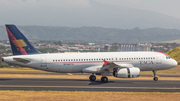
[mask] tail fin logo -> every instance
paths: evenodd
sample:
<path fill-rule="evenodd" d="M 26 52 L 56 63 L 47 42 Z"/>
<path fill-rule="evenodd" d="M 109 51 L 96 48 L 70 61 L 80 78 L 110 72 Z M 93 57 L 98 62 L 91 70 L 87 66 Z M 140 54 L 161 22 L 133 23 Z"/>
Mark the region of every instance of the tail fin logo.
<path fill-rule="evenodd" d="M 21 55 L 27 55 L 26 51 L 23 48 L 22 45 L 26 45 L 27 46 L 26 43 L 23 40 L 19 40 L 19 41 L 14 36 L 11 32 L 6 26 L 7 32 L 8 32 L 8 35 L 11 42 L 14 44 L 17 50 L 18 51 L 21 53 Z M 21 42 L 19 43 L 19 42 Z M 20 43 L 22 43 L 20 44 Z M 21 44 L 23 44 L 21 45 Z"/>
<path fill-rule="evenodd" d="M 11 48 L 14 56 L 15 55 L 25 55 L 36 54 L 40 54 L 40 52 L 36 49 L 34 47 L 27 39 L 23 34 L 23 33 L 20 32 L 18 28 L 14 25 L 5 25 L 7 30 L 7 32 L 11 46 Z"/>

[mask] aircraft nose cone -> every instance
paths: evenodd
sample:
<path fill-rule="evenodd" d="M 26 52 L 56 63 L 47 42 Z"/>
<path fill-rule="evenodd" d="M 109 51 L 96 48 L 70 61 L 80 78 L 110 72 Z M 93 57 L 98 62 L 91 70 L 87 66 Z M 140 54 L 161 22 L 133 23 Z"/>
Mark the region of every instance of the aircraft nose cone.
<path fill-rule="evenodd" d="M 176 64 L 178 64 L 176 60 L 173 60 L 172 65 L 174 67 L 178 65 Z"/>

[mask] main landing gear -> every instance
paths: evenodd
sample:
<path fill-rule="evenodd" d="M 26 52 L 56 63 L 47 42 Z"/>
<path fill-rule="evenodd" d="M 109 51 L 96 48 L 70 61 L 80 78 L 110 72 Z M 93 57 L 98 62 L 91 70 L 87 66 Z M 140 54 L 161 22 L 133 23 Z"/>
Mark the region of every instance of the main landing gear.
<path fill-rule="evenodd" d="M 108 82 L 108 78 L 106 77 L 101 77 L 101 82 Z"/>
<path fill-rule="evenodd" d="M 96 79 L 96 77 L 93 73 L 89 78 L 90 81 L 95 81 Z M 105 76 L 103 77 L 101 77 L 101 82 L 108 82 L 108 78 Z"/>
<path fill-rule="evenodd" d="M 158 77 L 156 77 L 156 70 L 153 70 L 154 76 L 154 81 L 158 81 Z"/>
<path fill-rule="evenodd" d="M 89 77 L 90 81 L 95 81 L 96 80 L 96 76 L 93 74 Z"/>

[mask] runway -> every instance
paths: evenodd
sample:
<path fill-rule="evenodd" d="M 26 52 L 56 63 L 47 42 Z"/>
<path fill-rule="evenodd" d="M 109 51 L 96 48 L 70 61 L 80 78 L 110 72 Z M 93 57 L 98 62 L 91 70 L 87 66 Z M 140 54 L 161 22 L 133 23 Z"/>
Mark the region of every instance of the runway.
<path fill-rule="evenodd" d="M 161 80 L 157 81 L 149 80 L 109 80 L 109 82 L 107 83 L 103 83 L 99 80 L 92 82 L 87 79 L 42 79 L 44 78 L 40 79 L 30 78 L 29 79 L 23 78 L 0 78 L 0 90 L 32 90 L 39 91 L 43 90 L 62 91 L 124 91 L 143 92 L 180 92 L 180 81 L 169 81 Z"/>

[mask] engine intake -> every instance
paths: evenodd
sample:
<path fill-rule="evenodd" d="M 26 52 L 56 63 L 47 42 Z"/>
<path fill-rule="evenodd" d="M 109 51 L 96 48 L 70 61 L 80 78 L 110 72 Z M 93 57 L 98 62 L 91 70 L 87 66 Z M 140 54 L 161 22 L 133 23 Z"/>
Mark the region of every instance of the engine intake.
<path fill-rule="evenodd" d="M 139 77 L 140 73 L 140 69 L 138 68 L 132 67 L 134 68 L 123 68 L 113 72 L 114 77 L 121 78 L 134 78 Z"/>
<path fill-rule="evenodd" d="M 2 62 L 4 62 L 4 59 L 2 57 Z"/>

